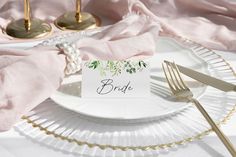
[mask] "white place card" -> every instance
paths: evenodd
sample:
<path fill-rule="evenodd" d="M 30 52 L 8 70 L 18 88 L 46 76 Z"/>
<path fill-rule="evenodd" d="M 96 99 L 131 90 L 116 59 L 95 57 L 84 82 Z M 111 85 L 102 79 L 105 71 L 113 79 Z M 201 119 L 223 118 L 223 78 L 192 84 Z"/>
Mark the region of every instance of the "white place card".
<path fill-rule="evenodd" d="M 146 97 L 150 96 L 150 69 L 149 64 L 144 61 L 127 60 L 125 61 L 109 61 L 93 60 L 83 62 L 82 71 L 82 97 L 87 98 L 115 98 L 119 97 L 120 98 L 125 97 L 123 98 L 132 97 Z"/>

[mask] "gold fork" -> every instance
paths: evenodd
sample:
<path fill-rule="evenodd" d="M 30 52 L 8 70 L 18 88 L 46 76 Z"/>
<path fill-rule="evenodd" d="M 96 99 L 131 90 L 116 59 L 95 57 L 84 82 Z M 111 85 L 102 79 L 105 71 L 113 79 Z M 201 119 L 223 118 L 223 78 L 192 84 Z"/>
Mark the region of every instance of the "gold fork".
<path fill-rule="evenodd" d="M 167 62 L 169 61 L 164 61 L 164 63 L 162 65 L 163 70 L 168 84 L 174 96 L 178 99 L 190 102 L 192 102 L 197 108 L 201 113 L 220 139 L 226 147 L 233 157 L 236 157 L 236 152 L 233 145 L 232 144 L 229 140 L 224 134 L 218 127 L 206 111 L 202 106 L 198 100 L 197 100 L 193 97 L 193 93 L 191 91 L 184 82 L 180 74 L 180 72 L 178 68 L 175 63 Z"/>

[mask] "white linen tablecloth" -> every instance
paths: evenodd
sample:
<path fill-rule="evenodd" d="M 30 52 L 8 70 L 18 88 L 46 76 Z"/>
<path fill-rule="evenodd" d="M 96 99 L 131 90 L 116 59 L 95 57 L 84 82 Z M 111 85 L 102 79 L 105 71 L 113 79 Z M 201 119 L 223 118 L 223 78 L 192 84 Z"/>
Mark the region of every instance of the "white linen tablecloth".
<path fill-rule="evenodd" d="M 0 157 L 57 157 L 70 157 L 74 156 L 70 154 L 65 154 L 61 152 L 33 142 L 25 137 L 21 136 L 15 131 L 13 129 L 7 132 L 0 133 Z M 193 142 L 184 146 L 182 146 L 177 149 L 165 154 L 160 154 L 160 157 L 190 157 L 188 156 L 195 157 L 231 157 L 227 150 L 215 134 L 211 133 L 208 137 L 207 135 L 203 140 Z M 230 139 L 236 148 L 236 113 L 226 124 L 221 127 L 224 132 Z M 229 52 L 223 52 L 217 51 L 217 53 L 221 55 L 236 69 L 236 54 Z"/>

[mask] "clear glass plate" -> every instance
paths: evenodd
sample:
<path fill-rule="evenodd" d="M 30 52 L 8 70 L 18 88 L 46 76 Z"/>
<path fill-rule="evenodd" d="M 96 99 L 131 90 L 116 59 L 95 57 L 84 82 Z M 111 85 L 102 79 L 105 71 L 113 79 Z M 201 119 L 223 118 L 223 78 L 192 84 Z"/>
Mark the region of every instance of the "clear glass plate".
<path fill-rule="evenodd" d="M 65 109 L 49 99 L 39 105 L 32 111 L 23 117 L 23 120 L 16 125 L 15 129 L 25 136 L 32 139 L 34 141 L 52 148 L 80 156 L 99 157 L 130 157 L 157 156 L 162 153 L 166 154 L 169 150 L 174 150 L 180 146 L 203 137 L 212 131 L 209 125 L 195 107 L 190 104 L 184 109 L 164 117 L 150 121 L 131 123 L 125 123 L 118 121 L 108 121 L 102 118 L 96 118 Z M 236 83 L 236 74 L 230 65 L 220 56 L 213 51 L 202 46 L 194 42 L 180 38 L 172 37 L 175 39 L 165 38 L 161 38 L 157 42 L 157 55 L 163 54 L 163 59 L 173 60 L 180 64 L 188 66 L 192 68 L 200 70 L 221 79 L 232 83 Z M 197 90 L 203 86 L 188 78 L 185 78 L 204 107 L 216 123 L 220 125 L 228 119 L 235 112 L 236 108 L 235 102 L 236 98 L 236 93 L 231 92 L 227 93 L 208 87 L 203 90 Z M 193 56 L 190 59 L 196 60 L 205 65 L 191 64 L 192 60 L 188 62 L 181 62 L 181 58 L 186 58 L 187 55 Z M 160 74 L 159 76 L 160 69 L 152 70 L 153 74 L 159 82 L 166 86 Z M 168 90 L 160 90 L 164 96 L 169 96 Z M 163 97 L 164 100 L 175 101 L 167 97 Z M 178 58 L 176 56 L 177 52 L 181 52 Z M 176 106 L 183 105 L 175 103 Z M 160 62 L 154 62 L 155 65 Z"/>

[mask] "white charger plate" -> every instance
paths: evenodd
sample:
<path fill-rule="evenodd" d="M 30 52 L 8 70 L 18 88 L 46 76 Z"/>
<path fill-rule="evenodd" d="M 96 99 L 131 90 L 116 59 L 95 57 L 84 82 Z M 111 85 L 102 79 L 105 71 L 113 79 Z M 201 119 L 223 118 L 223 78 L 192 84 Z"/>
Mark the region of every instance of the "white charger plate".
<path fill-rule="evenodd" d="M 71 76 L 64 79 L 62 84 L 58 91 L 53 95 L 52 94 L 51 99 L 59 105 L 65 108 L 87 116 L 103 119 L 117 121 L 134 122 L 138 122 L 150 120 L 156 120 L 169 115 L 177 113 L 185 109 L 190 105 L 184 102 L 177 102 L 172 98 L 168 87 L 165 81 L 165 78 L 161 66 L 164 60 L 175 61 L 175 62 L 185 66 L 194 68 L 196 70 L 201 71 L 205 73 L 209 73 L 206 62 L 205 62 L 200 58 L 193 54 L 191 50 L 183 47 L 169 38 L 165 38 L 166 42 L 168 41 L 173 47 L 168 51 L 159 51 L 152 57 L 148 60 L 150 64 L 151 68 L 151 80 L 150 84 L 151 88 L 151 96 L 146 98 L 125 98 L 121 99 L 113 98 L 82 98 L 80 93 L 81 79 L 81 74 Z M 202 85 L 202 84 L 192 80 L 188 79 L 190 83 L 189 86 L 192 87 L 195 96 L 198 98 L 205 92 L 206 86 Z M 173 51 L 175 55 L 173 57 Z"/>

